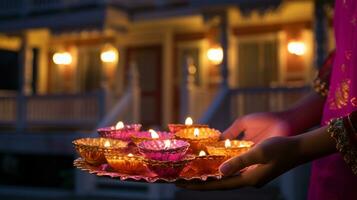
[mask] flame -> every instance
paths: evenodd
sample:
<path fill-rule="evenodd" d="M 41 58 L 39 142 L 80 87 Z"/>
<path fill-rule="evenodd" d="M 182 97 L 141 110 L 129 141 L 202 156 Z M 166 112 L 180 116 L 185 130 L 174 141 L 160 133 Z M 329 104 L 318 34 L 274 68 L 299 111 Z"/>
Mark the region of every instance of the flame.
<path fill-rule="evenodd" d="M 225 146 L 226 148 L 230 148 L 231 146 L 231 141 L 228 139 L 226 139 L 225 142 Z"/>
<path fill-rule="evenodd" d="M 164 147 L 165 149 L 170 148 L 171 144 L 171 141 L 169 140 L 164 140 Z"/>
<path fill-rule="evenodd" d="M 133 155 L 134 154 L 130 153 L 126 156 L 131 157 L 133 157 Z"/>
<path fill-rule="evenodd" d="M 202 150 L 199 152 L 199 156 L 201 157 L 202 156 L 206 156 L 206 152 Z"/>
<path fill-rule="evenodd" d="M 110 147 L 111 145 L 109 141 L 107 141 L 109 140 L 105 141 L 104 146 L 105 147 Z"/>
<path fill-rule="evenodd" d="M 149 129 L 150 135 L 151 133 L 151 138 L 156 139 L 160 138 L 159 137 L 159 136 L 155 130 L 151 129 Z"/>
<path fill-rule="evenodd" d="M 124 128 L 124 123 L 121 121 L 120 121 L 116 124 L 115 129 L 120 129 Z"/>
<path fill-rule="evenodd" d="M 187 117 L 185 121 L 185 125 L 192 125 L 193 123 L 193 121 L 191 117 Z"/>
<path fill-rule="evenodd" d="M 194 130 L 194 136 L 197 137 L 199 136 L 199 130 L 200 129 L 196 128 Z"/>

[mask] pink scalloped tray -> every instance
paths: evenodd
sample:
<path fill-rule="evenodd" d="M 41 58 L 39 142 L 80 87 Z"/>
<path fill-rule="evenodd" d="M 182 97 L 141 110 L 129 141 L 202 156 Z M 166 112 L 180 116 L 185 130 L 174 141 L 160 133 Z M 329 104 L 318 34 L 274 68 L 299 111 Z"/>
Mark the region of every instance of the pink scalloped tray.
<path fill-rule="evenodd" d="M 148 170 L 148 171 L 140 175 L 134 175 L 124 174 L 116 172 L 107 164 L 103 164 L 99 166 L 92 166 L 87 163 L 81 158 L 77 158 L 74 162 L 74 166 L 82 170 L 98 176 L 107 176 L 113 178 L 117 178 L 122 181 L 128 181 L 156 183 L 169 183 L 187 181 L 205 181 L 210 180 L 221 179 L 222 175 L 218 173 L 216 174 L 211 174 L 195 175 L 193 173 L 192 175 L 189 164 L 183 171 L 178 178 L 166 178 L 160 177 L 154 173 Z"/>

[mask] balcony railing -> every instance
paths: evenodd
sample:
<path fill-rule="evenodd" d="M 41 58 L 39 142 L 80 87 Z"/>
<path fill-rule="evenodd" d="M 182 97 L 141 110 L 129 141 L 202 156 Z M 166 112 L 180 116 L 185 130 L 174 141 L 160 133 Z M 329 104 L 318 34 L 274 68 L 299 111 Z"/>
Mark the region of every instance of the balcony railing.
<path fill-rule="evenodd" d="M 281 111 L 286 109 L 310 91 L 310 87 L 296 87 L 292 88 L 286 87 L 280 87 L 276 88 L 238 88 L 234 89 L 224 88 L 220 90 L 217 94 L 209 108 L 200 119 L 200 123 L 209 124 L 218 129 L 223 130 L 229 126 L 237 117 L 251 113 L 258 112 L 262 112 Z"/>
<path fill-rule="evenodd" d="M 37 95 L 25 96 L 21 95 L 1 96 L 0 99 L 0 125 L 14 127 L 21 129 L 37 126 L 44 126 L 49 127 L 56 126 L 74 128 L 94 128 L 105 113 L 105 97 L 103 92 L 96 92 L 98 93 L 82 94 L 50 95 Z"/>

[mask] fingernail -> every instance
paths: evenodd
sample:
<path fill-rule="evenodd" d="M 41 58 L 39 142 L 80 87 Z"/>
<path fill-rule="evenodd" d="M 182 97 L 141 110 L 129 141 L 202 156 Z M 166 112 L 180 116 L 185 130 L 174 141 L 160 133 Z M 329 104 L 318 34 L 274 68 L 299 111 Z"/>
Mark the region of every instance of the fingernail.
<path fill-rule="evenodd" d="M 220 172 L 224 174 L 225 175 L 229 175 L 231 170 L 231 165 L 228 161 L 227 163 L 221 164 L 223 165 L 219 168 Z"/>

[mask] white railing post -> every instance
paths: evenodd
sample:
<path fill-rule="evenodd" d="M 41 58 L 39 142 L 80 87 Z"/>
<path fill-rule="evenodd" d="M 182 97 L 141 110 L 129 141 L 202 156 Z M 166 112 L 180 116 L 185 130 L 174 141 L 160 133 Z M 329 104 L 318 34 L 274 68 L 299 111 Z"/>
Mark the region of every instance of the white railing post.
<path fill-rule="evenodd" d="M 190 91 L 192 88 L 192 81 L 190 81 L 189 74 L 189 68 L 193 61 L 191 57 L 189 56 L 187 56 L 185 60 L 184 64 L 182 67 L 182 82 L 181 86 L 180 105 L 180 120 L 181 122 L 185 120 L 186 117 L 190 110 L 190 104 L 191 100 L 190 96 Z"/>
<path fill-rule="evenodd" d="M 140 107 L 141 103 L 140 86 L 139 75 L 140 77 L 138 70 L 137 65 L 135 61 L 132 61 L 130 65 L 129 80 L 129 85 L 130 83 L 129 89 L 131 90 L 133 97 L 133 103 L 132 107 L 133 111 L 133 122 L 138 123 L 140 122 Z"/>

